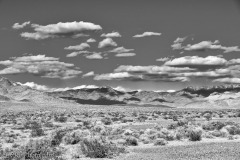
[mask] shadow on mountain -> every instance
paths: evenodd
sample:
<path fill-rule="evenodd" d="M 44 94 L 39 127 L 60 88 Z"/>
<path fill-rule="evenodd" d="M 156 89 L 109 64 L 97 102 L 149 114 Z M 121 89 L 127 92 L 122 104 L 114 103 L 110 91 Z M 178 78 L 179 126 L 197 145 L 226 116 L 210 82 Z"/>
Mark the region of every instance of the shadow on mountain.
<path fill-rule="evenodd" d="M 135 97 L 130 97 L 132 98 L 124 98 L 124 100 L 131 101 L 136 101 L 140 102 L 141 100 L 140 99 Z"/>
<path fill-rule="evenodd" d="M 69 100 L 72 100 L 76 102 L 76 103 L 83 104 L 99 105 L 118 105 L 127 104 L 127 103 L 120 101 L 115 100 L 111 100 L 104 98 L 100 98 L 96 100 L 90 99 L 83 99 L 68 97 L 61 97 L 61 98 Z"/>
<path fill-rule="evenodd" d="M 169 102 L 163 99 L 157 98 L 151 101 L 154 102 L 162 102 L 160 103 L 165 102 Z"/>

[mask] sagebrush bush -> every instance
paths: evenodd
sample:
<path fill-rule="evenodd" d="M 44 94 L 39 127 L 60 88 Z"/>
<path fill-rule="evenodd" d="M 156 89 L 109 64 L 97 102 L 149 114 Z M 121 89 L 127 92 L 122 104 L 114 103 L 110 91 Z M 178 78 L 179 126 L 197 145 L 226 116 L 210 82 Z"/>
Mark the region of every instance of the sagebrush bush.
<path fill-rule="evenodd" d="M 136 138 L 132 136 L 128 136 L 127 138 L 126 136 L 126 145 L 131 146 L 137 146 L 138 145 L 138 141 L 137 138 Z"/>
<path fill-rule="evenodd" d="M 118 147 L 117 145 L 107 141 L 105 138 L 101 137 L 92 137 L 88 138 L 85 138 L 80 144 L 82 152 L 86 157 L 95 158 L 109 158 L 119 154 L 125 152 L 125 148 L 121 147 Z"/>
<path fill-rule="evenodd" d="M 202 137 L 202 130 L 199 128 L 193 128 L 195 129 L 190 129 L 188 134 L 189 136 L 189 140 L 192 141 L 201 141 Z"/>
<path fill-rule="evenodd" d="M 165 139 L 161 138 L 159 138 L 155 140 L 154 144 L 155 146 L 162 145 L 160 146 L 165 145 L 168 143 Z"/>
<path fill-rule="evenodd" d="M 34 120 L 31 124 L 31 136 L 34 137 L 43 136 L 44 134 L 44 130 L 42 128 L 41 124 L 35 121 Z"/>

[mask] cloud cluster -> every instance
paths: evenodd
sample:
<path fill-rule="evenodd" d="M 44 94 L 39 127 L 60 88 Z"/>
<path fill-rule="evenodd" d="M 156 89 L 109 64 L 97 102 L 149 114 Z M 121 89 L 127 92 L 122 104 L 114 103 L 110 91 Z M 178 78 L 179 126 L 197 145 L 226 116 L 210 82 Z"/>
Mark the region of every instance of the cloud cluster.
<path fill-rule="evenodd" d="M 139 38 L 153 36 L 161 36 L 161 33 L 153 32 L 143 32 L 145 33 L 135 35 L 132 37 L 137 38 Z"/>
<path fill-rule="evenodd" d="M 210 41 L 204 41 L 194 44 L 188 44 L 185 46 L 184 46 L 181 44 L 185 41 L 186 37 L 182 38 L 177 38 L 171 46 L 173 50 L 177 50 L 194 51 L 198 51 L 215 50 L 223 50 L 224 53 L 237 52 L 239 52 L 240 50 L 240 48 L 237 46 L 232 46 L 228 47 L 224 46 L 221 45 L 219 40 L 215 40 L 214 42 Z"/>
<path fill-rule="evenodd" d="M 139 66 L 125 65 L 121 65 L 115 69 L 112 73 L 107 73 L 103 74 L 95 75 L 94 80 L 117 80 L 138 81 L 156 81 L 179 82 L 184 82 L 189 81 L 193 78 L 203 77 L 212 80 L 213 82 L 232 83 L 240 83 L 240 59 L 235 59 L 227 60 L 221 57 L 215 56 L 200 57 L 196 56 L 184 56 L 186 57 L 181 57 L 170 60 L 166 59 L 164 64 L 160 66 Z"/>
<path fill-rule="evenodd" d="M 59 61 L 59 58 L 51 57 L 47 57 L 44 55 L 38 55 L 34 56 L 30 55 L 32 56 L 12 57 L 10 60 L 0 61 L 0 65 L 2 65 L 6 68 L 0 70 L 0 75 L 13 74 L 26 74 L 26 73 L 41 77 L 48 78 L 49 78 L 70 79 L 78 76 L 83 72 L 79 70 L 79 68 L 74 66 L 74 64 L 62 62 Z"/>
<path fill-rule="evenodd" d="M 85 32 L 102 30 L 102 27 L 93 23 L 89 22 L 85 22 L 81 21 L 79 22 L 73 21 L 75 22 L 61 22 L 54 24 L 43 25 L 35 24 L 31 24 L 31 26 L 35 32 L 29 33 L 30 32 L 25 32 L 21 33 L 21 36 L 27 39 L 41 40 L 42 39 L 52 38 L 62 36 L 72 36 L 76 38 L 83 36 L 85 36 Z"/>

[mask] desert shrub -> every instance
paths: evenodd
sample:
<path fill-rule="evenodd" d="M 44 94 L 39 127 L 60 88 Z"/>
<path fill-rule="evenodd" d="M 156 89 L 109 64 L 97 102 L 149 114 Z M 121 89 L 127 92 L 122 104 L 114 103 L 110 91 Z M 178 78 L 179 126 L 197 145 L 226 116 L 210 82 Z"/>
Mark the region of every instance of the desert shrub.
<path fill-rule="evenodd" d="M 154 144 L 155 146 L 162 145 L 160 146 L 165 145 L 168 143 L 165 139 L 161 138 L 159 138 L 155 140 Z"/>
<path fill-rule="evenodd" d="M 188 135 L 189 133 L 189 140 L 192 141 L 200 141 L 202 137 L 202 130 L 199 128 L 193 128 L 195 129 L 190 129 Z"/>
<path fill-rule="evenodd" d="M 233 135 L 240 134 L 240 128 L 234 125 L 228 125 L 226 127 L 225 125 L 225 129 L 230 133 L 228 134 Z"/>
<path fill-rule="evenodd" d="M 212 134 L 212 135 L 216 137 L 222 137 L 222 133 L 220 131 L 216 130 L 210 133 Z"/>
<path fill-rule="evenodd" d="M 173 121 L 178 121 L 178 116 L 177 115 L 173 115 L 172 117 Z"/>
<path fill-rule="evenodd" d="M 55 146 L 59 145 L 62 141 L 63 137 L 69 132 L 65 129 L 58 129 L 54 131 L 51 135 L 51 143 L 54 147 Z"/>
<path fill-rule="evenodd" d="M 112 122 L 111 118 L 107 117 L 105 117 L 100 120 L 102 121 L 104 125 L 111 125 L 112 123 Z"/>
<path fill-rule="evenodd" d="M 171 123 L 173 124 L 169 124 L 167 127 L 167 129 L 168 129 L 172 130 L 177 128 L 178 126 L 178 124 L 176 123 Z"/>
<path fill-rule="evenodd" d="M 212 114 L 208 113 L 206 113 L 203 115 L 204 119 L 205 117 L 207 121 L 211 120 L 212 118 Z"/>
<path fill-rule="evenodd" d="M 51 159 L 49 158 L 55 159 L 59 159 L 62 153 L 60 149 L 55 147 L 51 146 L 51 141 L 48 139 L 39 139 L 37 140 L 31 140 L 24 146 L 12 149 L 6 149 L 2 150 L 2 154 L 0 155 L 4 155 L 4 158 L 7 159 L 36 159 L 37 156 L 38 158 L 39 159 Z"/>
<path fill-rule="evenodd" d="M 205 130 L 212 130 L 210 131 L 215 130 L 219 130 L 223 128 L 226 124 L 222 122 L 218 121 L 214 122 L 208 122 L 202 125 L 202 128 Z"/>
<path fill-rule="evenodd" d="M 137 119 L 139 120 L 137 121 L 144 122 L 149 118 L 147 116 L 143 115 L 139 115 Z"/>
<path fill-rule="evenodd" d="M 188 124 L 188 120 L 184 118 L 185 119 L 179 119 L 177 123 L 179 127 L 180 126 L 184 126 Z"/>
<path fill-rule="evenodd" d="M 82 152 L 86 157 L 95 158 L 101 158 L 112 157 L 116 155 L 118 155 L 125 152 L 125 148 L 121 147 L 118 147 L 117 145 L 110 142 L 106 141 L 106 139 L 102 137 L 92 137 L 90 138 L 86 138 L 80 143 Z"/>
<path fill-rule="evenodd" d="M 35 121 L 34 120 L 31 124 L 31 136 L 34 137 L 43 136 L 44 134 L 44 132 L 42 128 L 41 124 Z"/>
<path fill-rule="evenodd" d="M 136 138 L 132 136 L 128 136 L 127 138 L 126 136 L 126 145 L 131 146 L 137 146 L 138 145 L 138 141 L 137 138 Z"/>
<path fill-rule="evenodd" d="M 166 140 L 171 141 L 175 140 L 175 134 L 173 132 L 169 132 L 166 136 L 165 140 L 166 138 Z"/>
<path fill-rule="evenodd" d="M 202 135 L 202 137 L 209 138 L 209 139 L 213 139 L 215 137 L 209 132 L 204 132 Z"/>
<path fill-rule="evenodd" d="M 44 123 L 44 126 L 50 128 L 54 127 L 54 124 L 52 122 L 48 121 Z"/>

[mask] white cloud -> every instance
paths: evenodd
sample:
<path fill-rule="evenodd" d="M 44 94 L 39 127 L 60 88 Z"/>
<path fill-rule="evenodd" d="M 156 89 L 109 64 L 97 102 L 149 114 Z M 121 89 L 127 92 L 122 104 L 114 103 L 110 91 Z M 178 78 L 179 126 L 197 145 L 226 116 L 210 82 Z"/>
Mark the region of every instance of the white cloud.
<path fill-rule="evenodd" d="M 229 78 L 221 78 L 213 80 L 213 82 L 217 82 L 226 83 L 239 84 L 240 82 L 240 78 L 231 78 L 227 77 Z"/>
<path fill-rule="evenodd" d="M 185 46 L 182 46 L 182 44 L 183 40 L 178 38 L 178 39 L 175 40 L 173 45 L 172 46 L 173 50 L 180 50 L 182 49 L 188 51 L 193 51 L 210 50 L 223 50 L 224 52 L 225 53 L 236 52 L 240 51 L 240 48 L 237 46 L 232 46 L 228 47 L 220 45 L 220 41 L 218 40 L 213 41 L 215 42 L 209 41 L 203 41 L 196 44 L 189 44 Z"/>
<path fill-rule="evenodd" d="M 33 89 L 42 91 L 46 91 L 50 89 L 50 88 L 45 85 L 40 85 L 33 82 L 27 82 L 23 84 L 19 82 L 17 83 L 24 86 L 27 86 Z"/>
<path fill-rule="evenodd" d="M 188 37 L 184 37 L 182 38 L 178 37 L 175 41 L 174 39 L 174 43 L 170 46 L 174 49 L 172 50 L 179 50 L 184 48 L 182 45 L 182 44 L 187 38 Z"/>
<path fill-rule="evenodd" d="M 156 59 L 156 61 L 164 62 L 169 60 L 169 57 L 166 57 L 162 58 Z"/>
<path fill-rule="evenodd" d="M 47 91 L 51 92 L 49 91 L 53 92 L 57 92 L 71 90 L 75 90 L 87 88 L 87 89 L 98 88 L 100 88 L 98 86 L 94 85 L 79 85 L 81 86 L 71 87 L 73 88 L 68 87 L 64 88 L 52 88 L 49 90 Z"/>
<path fill-rule="evenodd" d="M 204 58 L 203 57 L 193 56 L 186 56 L 184 57 L 176 58 L 172 60 L 170 60 L 166 62 L 165 61 L 165 65 L 173 66 L 184 65 L 225 65 L 227 62 L 227 60 L 223 58 L 215 56 L 208 56 Z"/>
<path fill-rule="evenodd" d="M 96 75 L 94 78 L 94 80 L 120 80 L 126 78 L 130 78 L 134 76 L 132 75 L 127 72 L 120 72 L 118 73 L 111 73 Z"/>
<path fill-rule="evenodd" d="M 130 52 L 135 50 L 133 49 L 127 49 L 122 46 L 123 47 L 118 47 L 113 49 L 107 52 L 120 53 L 125 53 Z"/>
<path fill-rule="evenodd" d="M 87 48 L 90 48 L 90 45 L 86 43 L 81 43 L 81 44 L 73 46 L 69 46 L 64 48 L 66 50 L 83 50 Z"/>
<path fill-rule="evenodd" d="M 112 47 L 118 46 L 117 45 L 117 43 L 110 38 L 107 38 L 105 39 L 100 42 L 99 43 L 98 48 Z"/>
<path fill-rule="evenodd" d="M 89 35 L 81 33 L 77 33 L 79 34 L 75 34 L 71 37 L 74 38 L 87 37 L 89 37 Z"/>
<path fill-rule="evenodd" d="M 160 73 L 175 72 L 192 71 L 196 70 L 188 67 L 179 67 L 163 66 L 165 65 L 159 66 L 138 66 L 126 65 L 122 65 L 118 67 L 113 71 L 118 72 L 132 72 L 141 73 L 145 72 L 150 73 Z"/>
<path fill-rule="evenodd" d="M 101 53 L 94 52 L 90 55 L 89 55 L 84 56 L 88 59 L 103 59 L 102 55 L 101 54 Z"/>
<path fill-rule="evenodd" d="M 12 60 L 0 61 L 0 65 L 2 65 L 6 67 L 4 69 L 0 70 L 0 74 L 27 74 L 25 73 L 31 74 L 37 76 L 48 78 L 54 78 L 67 79 L 76 77 L 83 72 L 79 70 L 79 68 L 74 66 L 74 64 L 61 62 L 60 63 L 59 58 L 49 57 L 44 56 L 46 55 L 38 55 L 34 56 L 13 57 L 10 59 Z"/>
<path fill-rule="evenodd" d="M 33 39 L 38 40 L 56 37 L 63 36 L 72 36 L 76 38 L 80 36 L 83 36 L 82 32 L 102 30 L 102 27 L 93 23 L 89 22 L 85 22 L 81 21 L 79 22 L 73 21 L 75 22 L 60 22 L 56 24 L 51 24 L 43 26 L 43 25 L 36 24 L 32 24 L 31 26 L 34 30 L 35 31 L 34 33 L 30 33 L 26 32 L 21 34 L 21 36 L 27 39 Z"/>
<path fill-rule="evenodd" d="M 85 42 L 89 43 L 93 43 L 97 41 L 96 40 L 92 38 L 89 39 Z"/>
<path fill-rule="evenodd" d="M 81 54 L 83 54 L 92 53 L 88 51 L 76 51 L 74 52 L 73 52 L 69 54 L 66 55 L 66 57 L 75 57 Z"/>
<path fill-rule="evenodd" d="M 118 57 L 129 57 L 136 56 L 136 53 L 119 53 L 114 56 Z"/>
<path fill-rule="evenodd" d="M 87 77 L 94 76 L 94 71 L 91 71 L 87 73 L 82 76 L 83 77 Z"/>
<path fill-rule="evenodd" d="M 145 33 L 135 35 L 132 37 L 137 38 L 138 38 L 150 36 L 160 36 L 161 34 L 162 33 L 152 32 L 143 32 Z"/>
<path fill-rule="evenodd" d="M 102 37 L 112 38 L 117 37 L 122 37 L 120 33 L 118 32 L 111 32 L 113 33 L 109 33 L 105 34 L 104 32 L 101 36 Z"/>
<path fill-rule="evenodd" d="M 30 21 L 28 21 L 21 24 L 17 23 L 16 23 L 11 27 L 14 29 L 18 29 L 16 30 L 21 29 L 25 27 L 30 24 Z"/>
<path fill-rule="evenodd" d="M 27 39 L 28 40 L 32 39 L 36 40 L 40 40 L 49 38 L 53 38 L 56 36 L 54 35 L 45 34 L 37 32 L 34 33 L 24 32 L 20 34 L 20 36 Z"/>

